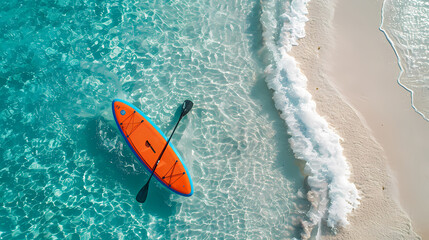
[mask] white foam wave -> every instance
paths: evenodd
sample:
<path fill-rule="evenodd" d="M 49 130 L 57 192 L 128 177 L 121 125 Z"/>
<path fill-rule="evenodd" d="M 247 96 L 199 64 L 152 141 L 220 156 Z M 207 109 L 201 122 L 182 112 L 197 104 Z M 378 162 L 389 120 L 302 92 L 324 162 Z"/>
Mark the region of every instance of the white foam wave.
<path fill-rule="evenodd" d="M 306 160 L 305 172 L 308 176 L 308 184 L 310 188 L 307 197 L 312 204 L 311 208 L 307 214 L 308 219 L 303 221 L 303 225 L 306 230 L 302 238 L 308 238 L 314 226 L 319 225 L 324 218 L 328 226 L 334 228 L 348 224 L 347 216 L 359 203 L 358 192 L 354 184 L 349 181 L 350 171 L 340 143 L 341 139 L 329 125 L 326 120 L 317 113 L 316 105 L 307 89 L 307 79 L 300 70 L 294 58 L 288 54 L 293 45 L 297 45 L 297 40 L 305 36 L 305 26 L 307 10 L 306 5 L 309 0 L 293 0 L 281 6 L 280 10 L 277 1 L 264 2 L 262 10 L 261 21 L 263 28 L 263 35 L 266 53 L 265 59 L 269 61 L 265 71 L 267 85 L 273 92 L 275 105 L 288 127 L 288 132 L 291 136 L 290 141 L 293 150 L 297 158 Z"/>

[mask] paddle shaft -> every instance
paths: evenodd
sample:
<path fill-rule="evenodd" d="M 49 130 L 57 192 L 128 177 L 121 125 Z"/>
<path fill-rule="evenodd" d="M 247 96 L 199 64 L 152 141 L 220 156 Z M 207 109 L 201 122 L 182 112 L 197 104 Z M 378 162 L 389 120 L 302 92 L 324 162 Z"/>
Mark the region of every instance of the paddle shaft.
<path fill-rule="evenodd" d="M 149 184 L 151 179 L 154 174 L 157 167 L 174 133 L 178 125 L 181 120 L 191 109 L 193 105 L 192 101 L 188 100 L 185 100 L 182 106 L 182 111 L 180 117 L 175 126 L 168 140 L 158 158 L 155 164 L 152 172 L 147 182 L 141 189 L 138 193 L 136 197 L 136 200 L 141 203 L 145 202 L 147 197 Z"/>
<path fill-rule="evenodd" d="M 160 162 L 161 159 L 171 139 L 177 127 L 183 116 L 183 111 L 182 114 L 181 114 L 179 119 L 174 128 L 168 140 L 159 156 L 156 163 L 155 164 L 155 165 L 148 181 L 148 184 L 154 174 L 159 162 Z"/>

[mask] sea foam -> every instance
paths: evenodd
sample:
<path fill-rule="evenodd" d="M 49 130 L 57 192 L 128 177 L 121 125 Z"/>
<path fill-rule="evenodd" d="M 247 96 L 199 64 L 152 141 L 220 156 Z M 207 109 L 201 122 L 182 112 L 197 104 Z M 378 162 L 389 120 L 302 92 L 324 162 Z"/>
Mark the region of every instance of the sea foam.
<path fill-rule="evenodd" d="M 307 197 L 311 203 L 311 207 L 307 214 L 308 219 L 302 221 L 304 229 L 303 238 L 308 238 L 314 226 L 321 224 L 322 220 L 326 220 L 327 225 L 332 228 L 340 227 L 348 224 L 347 215 L 359 205 L 359 199 L 358 192 L 354 184 L 349 181 L 350 171 L 340 143 L 341 138 L 329 125 L 325 119 L 316 112 L 316 105 L 307 89 L 307 79 L 300 70 L 294 58 L 288 54 L 292 47 L 297 44 L 297 40 L 306 36 L 304 27 L 307 20 L 307 0 L 289 0 L 279 8 L 280 3 L 276 1 L 264 2 L 262 7 L 261 22 L 263 29 L 263 35 L 265 51 L 264 60 L 268 61 L 265 73 L 268 87 L 273 90 L 273 97 L 276 108 L 280 111 L 280 115 L 285 121 L 288 127 L 288 132 L 291 136 L 290 141 L 293 150 L 296 157 L 306 162 L 304 170 L 310 188 Z"/>

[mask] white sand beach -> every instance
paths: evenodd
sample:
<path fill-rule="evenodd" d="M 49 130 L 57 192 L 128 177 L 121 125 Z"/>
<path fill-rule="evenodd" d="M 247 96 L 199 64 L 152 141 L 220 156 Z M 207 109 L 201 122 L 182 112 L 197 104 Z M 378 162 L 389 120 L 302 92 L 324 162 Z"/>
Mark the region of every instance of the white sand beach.
<path fill-rule="evenodd" d="M 309 4 L 309 20 L 306 25 L 306 35 L 292 51 L 302 70 L 308 79 L 308 88 L 317 104 L 317 111 L 324 117 L 343 139 L 344 152 L 352 170 L 352 180 L 356 185 L 361 196 L 360 205 L 349 217 L 350 225 L 340 231 L 335 236 L 328 232 L 324 234 L 324 238 L 343 239 L 415 239 L 429 237 L 429 208 L 425 204 L 429 196 L 429 188 L 426 183 L 429 182 L 429 161 L 425 161 L 429 155 L 429 123 L 413 110 L 409 93 L 398 84 L 399 69 L 394 51 L 379 28 L 381 21 L 382 0 L 364 0 L 360 1 L 346 0 L 339 1 L 329 0 L 312 0 Z"/>

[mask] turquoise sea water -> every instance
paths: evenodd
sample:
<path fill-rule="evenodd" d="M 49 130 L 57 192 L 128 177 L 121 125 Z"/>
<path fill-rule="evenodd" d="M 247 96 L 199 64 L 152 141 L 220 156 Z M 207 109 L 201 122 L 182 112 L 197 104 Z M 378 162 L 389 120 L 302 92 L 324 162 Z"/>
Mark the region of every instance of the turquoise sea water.
<path fill-rule="evenodd" d="M 0 239 L 212 239 L 287 239 L 317 235 L 315 225 L 335 226 L 347 224 L 345 217 L 350 210 L 349 204 L 357 202 L 354 186 L 347 182 L 348 171 L 337 136 L 329 131 L 321 117 L 306 110 L 315 108 L 305 90 L 305 78 L 288 76 L 298 69 L 281 48 L 290 48 L 303 33 L 305 19 L 305 1 L 141 1 L 89 1 L 60 0 L 56 1 L 3 1 L 0 6 L 0 92 L 3 102 L 0 107 Z M 177 119 L 176 110 L 185 99 L 191 99 L 196 105 L 182 121 L 172 141 L 183 157 L 194 182 L 195 194 L 189 198 L 178 196 L 153 180 L 147 202 L 143 205 L 135 202 L 135 195 L 149 177 L 143 166 L 136 160 L 117 129 L 111 113 L 111 101 L 117 97 L 126 100 L 141 108 L 168 136 Z M 304 9 L 300 16 L 294 11 Z"/>

